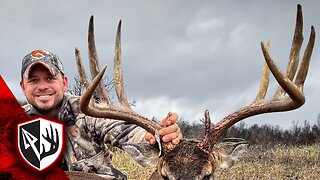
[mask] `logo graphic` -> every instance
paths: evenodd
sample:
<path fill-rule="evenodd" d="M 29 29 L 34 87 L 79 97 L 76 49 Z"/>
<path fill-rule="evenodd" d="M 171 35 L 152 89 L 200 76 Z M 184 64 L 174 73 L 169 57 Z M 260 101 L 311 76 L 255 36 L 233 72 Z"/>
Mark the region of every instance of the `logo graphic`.
<path fill-rule="evenodd" d="M 41 118 L 36 119 L 25 123 L 18 124 L 18 148 L 20 153 L 28 165 L 40 171 L 48 167 L 56 161 L 59 157 L 62 150 L 63 144 L 63 125 L 58 123 Z"/>
<path fill-rule="evenodd" d="M 46 56 L 47 52 L 41 50 L 37 50 L 32 53 L 32 57 L 38 59 L 45 57 L 45 54 Z"/>

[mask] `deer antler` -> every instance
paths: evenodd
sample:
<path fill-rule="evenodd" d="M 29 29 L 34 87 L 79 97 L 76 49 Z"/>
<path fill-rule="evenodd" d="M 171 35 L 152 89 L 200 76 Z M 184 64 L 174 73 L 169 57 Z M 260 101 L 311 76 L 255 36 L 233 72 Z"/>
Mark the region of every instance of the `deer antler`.
<path fill-rule="evenodd" d="M 260 114 L 273 112 L 288 111 L 296 109 L 302 106 L 305 102 L 305 98 L 303 92 L 303 87 L 307 74 L 315 39 L 315 31 L 313 26 L 312 26 L 309 40 L 296 76 L 296 73 L 299 62 L 299 55 L 303 40 L 303 34 L 302 36 L 303 26 L 302 8 L 300 4 L 297 7 L 297 14 L 295 31 L 289 58 L 287 70 L 285 76 L 275 64 L 270 55 L 268 42 L 267 48 L 262 41 L 261 47 L 266 63 L 264 64 L 260 87 L 256 99 L 250 104 L 225 117 L 219 122 L 213 126 L 210 127 L 210 120 L 208 111 L 205 112 L 206 130 L 203 140 L 198 145 L 205 150 L 210 151 L 215 143 L 228 128 L 234 124 L 248 117 Z M 267 100 L 265 98 L 268 86 L 270 73 L 269 68 L 279 84 L 279 86 L 274 95 L 271 99 Z M 295 78 L 293 83 L 294 76 Z"/>
<path fill-rule="evenodd" d="M 44 139 L 45 139 L 50 143 L 50 147 L 49 151 L 45 151 L 44 143 L 43 145 L 42 143 L 43 149 L 43 151 L 40 156 L 40 160 L 41 160 L 45 157 L 53 154 L 58 150 L 59 146 L 59 136 L 58 131 L 59 130 L 55 129 L 55 133 L 56 141 L 54 140 L 54 136 L 53 129 L 50 123 L 51 136 L 50 138 L 48 130 L 46 127 L 46 131 L 47 137 L 46 137 L 43 135 L 42 135 Z"/>
<path fill-rule="evenodd" d="M 90 86 L 87 85 L 88 81 L 81 61 L 80 54 L 79 50 L 77 48 L 75 51 L 76 58 L 81 81 L 86 88 L 85 92 L 81 95 L 80 102 L 80 108 L 82 112 L 88 115 L 96 117 L 107 118 L 122 120 L 135 124 L 143 128 L 150 133 L 155 134 L 161 127 L 160 125 L 151 120 L 140 115 L 132 110 L 129 104 L 124 90 L 122 70 L 121 61 L 121 21 L 119 22 L 117 30 L 116 41 L 115 45 L 114 68 L 114 80 L 116 93 L 119 101 L 119 106 L 113 104 L 107 94 L 107 92 L 103 85 L 102 86 L 101 80 L 106 69 L 106 66 L 100 71 L 95 45 L 94 39 L 93 20 L 93 16 L 91 16 L 89 24 L 88 39 L 88 46 L 90 58 L 90 63 L 91 67 L 90 69 L 92 76 L 93 80 Z M 98 104 L 91 100 L 91 97 L 97 87 L 99 96 L 103 95 L 102 96 L 103 102 Z M 170 143 L 163 143 L 163 147 L 166 152 L 174 146 Z M 101 71 L 98 73 L 96 72 Z"/>

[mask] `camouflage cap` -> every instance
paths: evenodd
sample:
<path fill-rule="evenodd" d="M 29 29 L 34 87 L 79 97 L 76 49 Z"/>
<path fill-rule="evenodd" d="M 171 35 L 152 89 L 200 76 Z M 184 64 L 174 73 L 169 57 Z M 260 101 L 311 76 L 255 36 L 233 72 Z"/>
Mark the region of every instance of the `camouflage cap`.
<path fill-rule="evenodd" d="M 59 72 L 64 75 L 64 71 L 63 66 L 60 60 L 57 55 L 54 54 L 47 51 L 41 50 L 36 50 L 28 54 L 23 58 L 22 63 L 21 75 L 22 81 L 24 77 L 27 78 L 29 77 L 30 69 L 36 64 L 41 64 L 47 68 L 50 72 L 54 76 L 58 74 Z"/>

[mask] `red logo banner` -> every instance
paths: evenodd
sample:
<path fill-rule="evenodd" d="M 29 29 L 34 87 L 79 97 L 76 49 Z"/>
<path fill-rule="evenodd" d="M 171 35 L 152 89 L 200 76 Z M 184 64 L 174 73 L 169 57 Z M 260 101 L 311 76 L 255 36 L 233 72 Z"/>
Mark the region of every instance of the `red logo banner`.
<path fill-rule="evenodd" d="M 10 90 L 1 76 L 0 77 L 0 160 L 0 179 L 57 179 L 58 176 L 60 180 L 61 179 L 68 179 L 65 173 L 61 170 L 59 166 L 54 166 L 44 173 L 36 173 L 26 166 L 19 157 L 19 153 L 17 149 L 17 128 L 19 123 L 25 122 L 29 120 L 28 116 L 26 114 L 21 106 Z"/>

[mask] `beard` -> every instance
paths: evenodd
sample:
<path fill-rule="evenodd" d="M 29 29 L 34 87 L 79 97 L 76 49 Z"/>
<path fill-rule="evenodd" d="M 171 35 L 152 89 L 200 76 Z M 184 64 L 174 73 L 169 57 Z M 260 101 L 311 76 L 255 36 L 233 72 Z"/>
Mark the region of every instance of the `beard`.
<path fill-rule="evenodd" d="M 36 98 L 28 100 L 29 103 L 40 113 L 47 116 L 54 118 L 56 118 L 58 114 L 62 104 L 63 98 L 63 96 L 59 97 L 51 97 L 48 99 L 40 99 Z"/>

